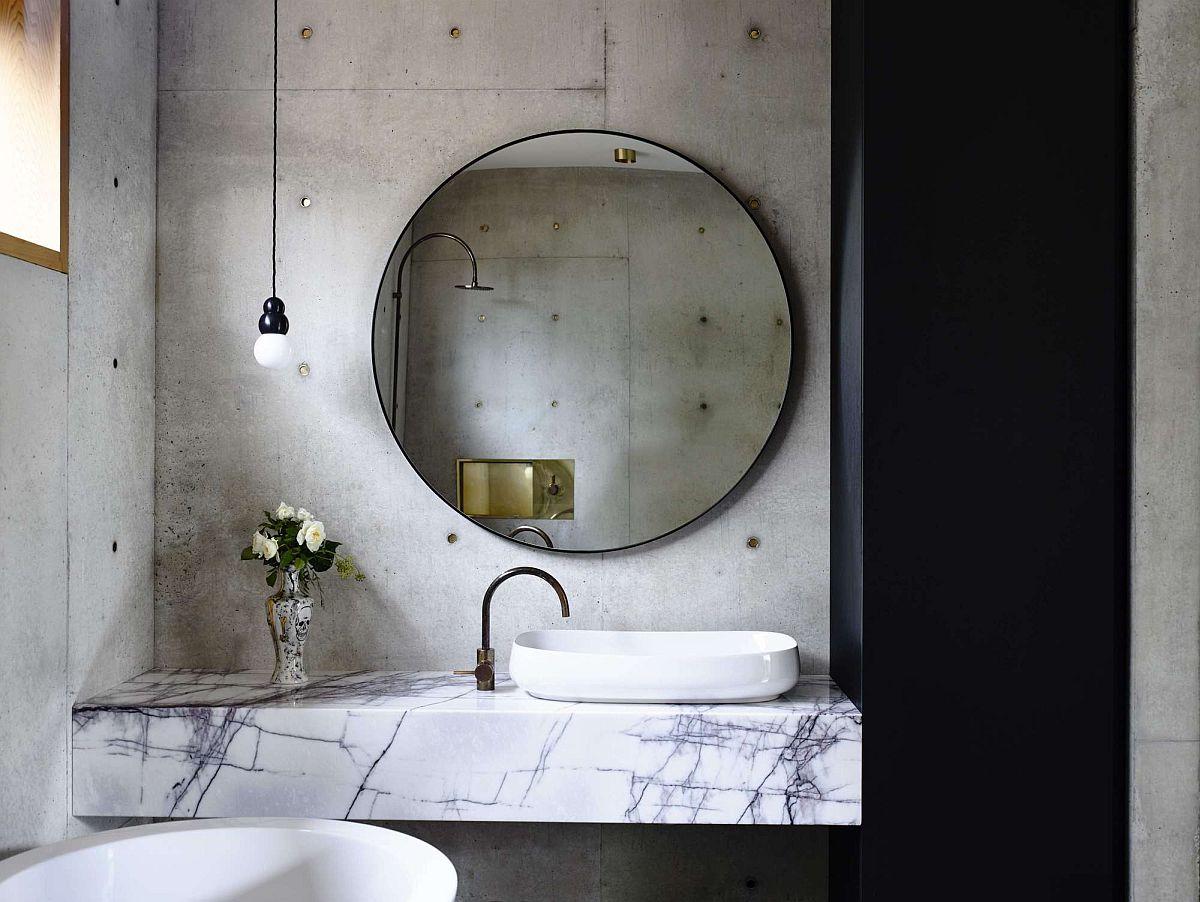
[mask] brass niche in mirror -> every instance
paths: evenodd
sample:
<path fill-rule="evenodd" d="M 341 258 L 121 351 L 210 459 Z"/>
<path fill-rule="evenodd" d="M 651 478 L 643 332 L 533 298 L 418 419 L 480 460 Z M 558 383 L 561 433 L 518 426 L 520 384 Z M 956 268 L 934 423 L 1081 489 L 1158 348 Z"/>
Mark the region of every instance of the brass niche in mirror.
<path fill-rule="evenodd" d="M 377 389 L 386 420 L 408 460 L 432 490 L 473 522 L 500 535 L 558 551 L 595 552 L 634 546 L 666 535 L 709 511 L 748 473 L 774 429 L 788 388 L 793 342 L 790 303 L 775 256 L 750 212 L 718 179 L 679 153 L 635 136 L 599 131 L 566 131 L 530 137 L 495 149 L 455 174 L 421 205 L 396 242 L 377 292 L 373 329 L 373 356 Z"/>

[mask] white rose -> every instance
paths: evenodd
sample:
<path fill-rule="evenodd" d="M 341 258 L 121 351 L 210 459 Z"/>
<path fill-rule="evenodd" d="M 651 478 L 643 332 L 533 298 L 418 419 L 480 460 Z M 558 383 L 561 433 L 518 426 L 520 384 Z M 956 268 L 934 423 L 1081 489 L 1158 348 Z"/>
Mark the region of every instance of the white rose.
<path fill-rule="evenodd" d="M 303 545 L 305 542 L 305 534 L 309 527 L 313 521 L 310 519 L 304 519 L 298 528 L 296 539 L 298 545 Z"/>
<path fill-rule="evenodd" d="M 304 543 L 310 552 L 317 552 L 326 539 L 324 524 L 320 521 L 312 521 L 303 533 L 304 539 Z"/>
<path fill-rule="evenodd" d="M 278 553 L 278 542 L 274 539 L 268 537 L 259 532 L 255 532 L 252 538 L 252 552 L 256 555 L 266 560 L 272 559 Z"/>
<path fill-rule="evenodd" d="M 294 519 L 296 514 L 295 509 L 284 502 L 281 502 L 275 513 L 276 518 L 284 520 Z"/>
<path fill-rule="evenodd" d="M 304 522 L 312 521 L 314 518 L 310 512 L 303 508 L 298 508 L 295 513 L 294 519 Z"/>

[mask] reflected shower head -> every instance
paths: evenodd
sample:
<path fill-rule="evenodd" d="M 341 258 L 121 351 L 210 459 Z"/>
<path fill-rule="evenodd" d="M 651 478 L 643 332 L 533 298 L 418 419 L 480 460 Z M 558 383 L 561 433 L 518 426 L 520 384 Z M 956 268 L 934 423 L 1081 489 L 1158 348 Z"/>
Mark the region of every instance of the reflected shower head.
<path fill-rule="evenodd" d="M 402 277 L 404 264 L 420 244 L 435 238 L 449 239 L 460 245 L 468 254 L 470 261 L 472 276 L 470 283 L 455 285 L 457 289 L 481 291 L 493 291 L 492 287 L 478 284 L 477 261 L 474 253 L 468 244 L 459 236 L 446 232 L 434 232 L 425 235 L 411 242 L 401 258 L 396 270 L 396 288 L 393 294 L 393 298 L 398 299 L 402 296 Z"/>

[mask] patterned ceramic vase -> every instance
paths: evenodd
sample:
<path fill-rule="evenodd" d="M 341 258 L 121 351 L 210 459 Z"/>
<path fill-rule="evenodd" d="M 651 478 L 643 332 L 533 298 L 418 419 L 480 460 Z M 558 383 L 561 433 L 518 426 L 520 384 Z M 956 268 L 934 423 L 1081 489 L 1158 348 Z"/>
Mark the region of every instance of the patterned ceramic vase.
<path fill-rule="evenodd" d="M 312 599 L 306 594 L 306 587 L 295 570 L 290 568 L 284 572 L 284 585 L 280 592 L 266 600 L 267 617 L 275 649 L 275 665 L 271 680 L 274 685 L 298 685 L 306 683 L 308 679 L 304 666 L 303 651 L 308 632 L 312 611 Z"/>

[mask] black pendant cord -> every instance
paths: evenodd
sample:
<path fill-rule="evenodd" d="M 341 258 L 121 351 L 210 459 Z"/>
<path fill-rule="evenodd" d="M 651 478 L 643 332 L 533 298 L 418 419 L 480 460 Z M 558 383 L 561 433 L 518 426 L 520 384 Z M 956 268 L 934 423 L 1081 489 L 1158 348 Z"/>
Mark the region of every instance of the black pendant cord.
<path fill-rule="evenodd" d="M 271 241 L 271 295 L 263 304 L 263 312 L 258 321 L 259 332 L 263 335 L 269 334 L 286 335 L 289 327 L 284 304 L 277 296 L 277 228 L 278 206 L 278 85 L 279 51 L 278 35 L 279 15 L 279 1 L 274 0 L 272 111 L 272 190 Z M 256 356 L 260 353 L 256 342 Z"/>
<path fill-rule="evenodd" d="M 275 0 L 274 6 L 273 65 L 273 121 L 272 144 L 272 230 L 271 253 L 272 286 L 271 297 L 277 297 L 276 282 L 277 184 L 278 154 L 277 150 L 278 134 L 278 55 L 278 0 Z"/>

